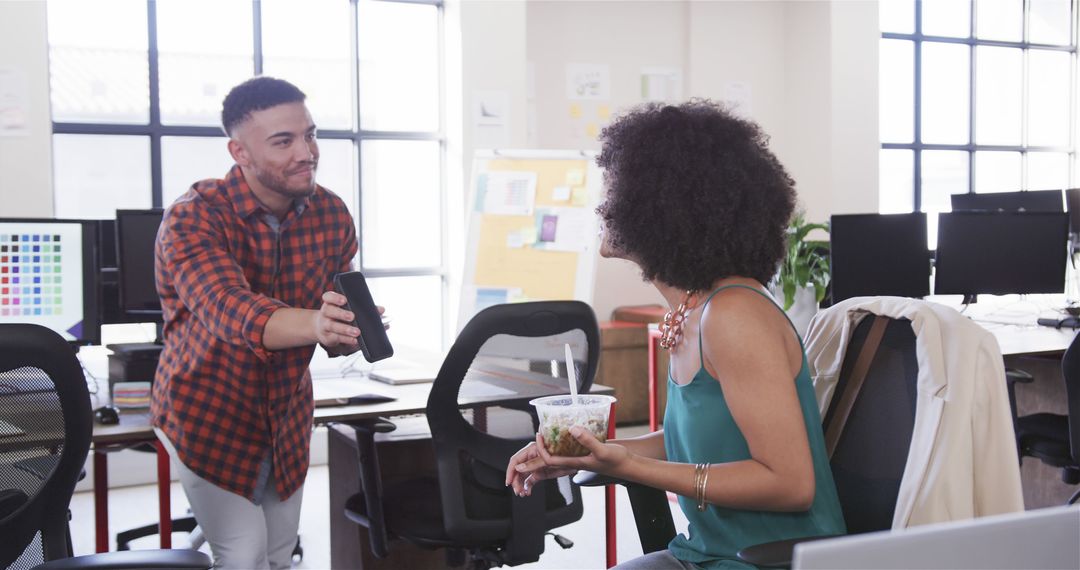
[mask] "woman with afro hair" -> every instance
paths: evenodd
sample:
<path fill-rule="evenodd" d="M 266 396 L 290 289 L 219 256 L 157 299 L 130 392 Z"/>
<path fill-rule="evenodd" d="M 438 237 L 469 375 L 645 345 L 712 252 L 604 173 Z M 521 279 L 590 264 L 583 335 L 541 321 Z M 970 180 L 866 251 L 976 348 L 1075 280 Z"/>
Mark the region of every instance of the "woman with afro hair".
<path fill-rule="evenodd" d="M 554 457 L 545 450 L 541 434 L 511 459 L 505 480 L 518 495 L 528 495 L 536 481 L 588 470 L 674 492 L 689 522 L 688 532 L 673 539 L 668 548 L 619 565 L 621 569 L 746 568 L 735 553 L 755 544 L 798 537 L 846 532 L 824 445 L 819 414 L 801 338 L 765 288 L 784 254 L 786 229 L 795 205 L 794 182 L 767 146 L 767 136 L 754 124 L 707 100 L 694 100 L 677 106 L 647 104 L 631 110 L 602 131 L 599 164 L 605 169 L 606 201 L 597 209 L 604 226 L 601 255 L 632 260 L 670 305 L 661 343 L 671 354 L 664 428 L 644 436 L 601 443 L 586 430 L 572 427 L 571 434 L 591 453 L 583 457 Z"/>

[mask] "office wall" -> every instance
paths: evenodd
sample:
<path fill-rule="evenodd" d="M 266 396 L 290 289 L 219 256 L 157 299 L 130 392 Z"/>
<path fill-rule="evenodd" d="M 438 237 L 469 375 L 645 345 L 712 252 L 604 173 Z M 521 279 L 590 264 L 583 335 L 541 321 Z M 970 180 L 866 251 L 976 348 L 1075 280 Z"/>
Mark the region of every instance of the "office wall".
<path fill-rule="evenodd" d="M 740 103 L 741 111 L 760 124 L 771 137 L 771 146 L 796 181 L 801 203 L 812 220 L 824 220 L 833 212 L 877 212 L 877 3 L 851 0 L 814 0 L 781 2 L 743 1 L 705 2 L 529 2 L 527 10 L 527 56 L 534 83 L 528 141 L 532 147 L 555 149 L 597 148 L 596 141 L 581 130 L 583 125 L 593 121 L 597 102 L 580 102 L 583 118 L 572 116 L 566 91 L 566 65 L 571 62 L 609 65 L 612 92 L 607 103 L 613 113 L 641 101 L 640 74 L 642 67 L 678 67 L 683 71 L 682 98 L 701 97 Z M 618 305 L 660 302 L 660 298 L 629 262 L 599 259 L 594 307 L 602 320 Z"/>
<path fill-rule="evenodd" d="M 687 65 L 686 23 L 690 4 L 683 2 L 624 2 L 577 1 L 573 2 L 528 2 L 528 59 L 532 70 L 535 89 L 531 130 L 533 142 L 540 149 L 598 149 L 599 145 L 585 130 L 590 123 L 598 127 L 605 122 L 599 113 L 603 104 L 612 114 L 641 102 L 640 72 L 642 67 L 678 67 L 684 70 L 683 94 L 687 93 L 684 76 Z M 664 302 L 655 289 L 643 281 L 635 265 L 627 261 L 598 258 L 593 306 L 599 319 L 607 320 L 615 306 Z M 567 98 L 567 65 L 571 63 L 608 65 L 610 72 L 610 99 L 603 101 L 573 101 Z M 572 116 L 571 104 L 577 104 L 581 117 Z"/>
<path fill-rule="evenodd" d="M 39 217 L 51 217 L 53 210 L 51 152 L 51 128 L 49 104 L 48 55 L 46 24 L 46 2 L 38 0 L 8 0 L 0 2 L 0 71 L 13 72 L 17 82 L 16 88 L 25 106 L 25 135 L 0 138 L 0 204 L 3 204 L 0 216 Z"/>

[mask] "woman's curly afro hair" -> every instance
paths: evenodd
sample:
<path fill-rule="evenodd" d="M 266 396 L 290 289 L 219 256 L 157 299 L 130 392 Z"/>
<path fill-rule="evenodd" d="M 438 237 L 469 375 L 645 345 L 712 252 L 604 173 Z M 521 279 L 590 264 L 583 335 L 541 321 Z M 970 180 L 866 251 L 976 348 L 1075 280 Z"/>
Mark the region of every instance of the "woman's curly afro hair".
<path fill-rule="evenodd" d="M 766 284 L 774 275 L 785 250 L 786 229 L 795 205 L 794 182 L 767 146 L 768 138 L 755 123 L 738 118 L 715 102 L 697 99 L 673 107 L 651 102 L 632 109 L 604 129 L 599 137 L 604 146 L 596 162 L 606 170 L 607 199 L 597 210 L 605 224 L 612 249 L 640 264 L 645 280 L 657 281 L 682 289 L 696 291 L 709 289 L 721 277 L 746 276 Z"/>

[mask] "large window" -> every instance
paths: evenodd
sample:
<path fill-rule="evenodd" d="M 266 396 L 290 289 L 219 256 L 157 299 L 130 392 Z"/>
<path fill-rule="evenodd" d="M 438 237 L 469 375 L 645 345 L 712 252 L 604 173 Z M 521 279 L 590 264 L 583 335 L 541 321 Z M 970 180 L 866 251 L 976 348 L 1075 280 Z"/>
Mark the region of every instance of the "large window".
<path fill-rule="evenodd" d="M 56 217 L 112 218 L 116 209 L 167 206 L 197 180 L 223 176 L 232 165 L 219 124 L 221 101 L 231 87 L 256 74 L 285 78 L 305 91 L 317 127 L 320 147 L 319 183 L 347 199 L 362 240 L 357 263 L 369 278 L 375 296 L 393 318 L 391 337 L 396 344 L 438 349 L 444 341 L 448 276 L 446 265 L 445 150 L 442 77 L 443 13 L 441 0 L 48 0 Z"/>
<path fill-rule="evenodd" d="M 879 4 L 882 35 L 880 42 L 880 203 L 882 212 L 948 211 L 951 194 L 1068 188 L 1076 179 L 1076 6 L 1074 0 L 881 0 Z"/>

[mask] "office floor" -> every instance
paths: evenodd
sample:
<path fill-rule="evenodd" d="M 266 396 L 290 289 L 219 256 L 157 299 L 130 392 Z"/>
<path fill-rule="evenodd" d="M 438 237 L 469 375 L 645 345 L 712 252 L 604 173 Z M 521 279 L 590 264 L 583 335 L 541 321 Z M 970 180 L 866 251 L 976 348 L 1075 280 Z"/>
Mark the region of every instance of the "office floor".
<path fill-rule="evenodd" d="M 564 550 L 549 537 L 545 544 L 545 552 L 537 563 L 522 565 L 517 568 L 575 569 L 605 569 L 604 501 L 602 489 L 586 487 L 583 491 L 584 512 L 583 519 L 554 531 L 574 541 L 574 547 Z M 311 467 L 306 485 L 300 527 L 304 558 L 295 568 L 320 569 L 330 568 L 329 537 L 328 471 L 325 464 Z M 110 531 L 114 542 L 116 532 L 156 521 L 157 493 L 155 485 L 140 485 L 109 490 Z M 83 555 L 94 551 L 93 496 L 89 491 L 74 494 L 71 504 L 72 517 L 71 530 L 75 553 Z M 617 490 L 617 514 L 618 558 L 620 562 L 639 556 L 641 552 L 628 500 L 624 491 Z M 187 500 L 179 484 L 174 482 L 172 486 L 172 506 L 174 517 L 186 514 Z M 619 429 L 619 437 L 631 437 L 648 431 L 643 425 Z M 687 523 L 676 503 L 672 504 L 677 529 L 684 531 Z M 134 548 L 157 548 L 157 537 L 135 541 Z M 183 544 L 186 535 L 178 532 L 174 537 L 174 544 Z"/>

